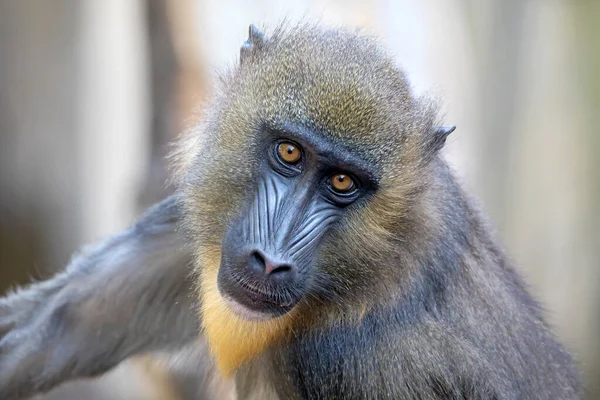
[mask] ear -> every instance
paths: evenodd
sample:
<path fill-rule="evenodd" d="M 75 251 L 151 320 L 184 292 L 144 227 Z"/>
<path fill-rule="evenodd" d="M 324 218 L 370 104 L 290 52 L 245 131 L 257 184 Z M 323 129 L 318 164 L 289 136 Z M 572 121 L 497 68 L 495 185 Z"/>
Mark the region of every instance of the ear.
<path fill-rule="evenodd" d="M 441 126 L 437 127 L 434 127 L 432 132 L 430 133 L 429 138 L 427 143 L 428 151 L 432 153 L 437 152 L 442 149 L 445 144 L 447 138 L 456 128 L 456 126 Z"/>
<path fill-rule="evenodd" d="M 248 38 L 242 45 L 240 52 L 240 61 L 243 65 L 257 50 L 261 48 L 265 41 L 265 36 L 255 25 L 251 24 L 249 27 L 249 34 Z"/>
<path fill-rule="evenodd" d="M 178 230 L 181 209 L 177 196 L 172 196 L 148 211 L 134 226 L 76 257 L 67 268 L 52 279 L 34 284 L 27 288 L 0 299 L 0 398 L 19 398 L 46 391 L 67 380 L 101 374 L 133 354 L 169 347 L 179 347 L 198 337 L 199 325 L 194 287 L 190 275 L 191 257 Z"/>

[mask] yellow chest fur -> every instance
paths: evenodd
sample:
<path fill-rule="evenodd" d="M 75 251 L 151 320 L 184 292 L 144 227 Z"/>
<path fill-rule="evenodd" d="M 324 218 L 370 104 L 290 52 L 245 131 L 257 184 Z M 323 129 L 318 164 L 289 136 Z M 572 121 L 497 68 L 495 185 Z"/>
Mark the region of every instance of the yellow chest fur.
<path fill-rule="evenodd" d="M 217 285 L 217 277 L 220 257 L 211 257 L 201 257 L 201 265 L 202 265 L 200 293 L 202 306 L 201 310 L 202 326 L 212 354 L 219 368 L 224 376 L 228 377 L 241 365 L 250 360 L 261 352 L 268 346 L 278 340 L 282 339 L 291 330 L 292 313 L 275 319 L 264 321 L 250 321 L 242 319 L 229 308 L 219 292 Z"/>

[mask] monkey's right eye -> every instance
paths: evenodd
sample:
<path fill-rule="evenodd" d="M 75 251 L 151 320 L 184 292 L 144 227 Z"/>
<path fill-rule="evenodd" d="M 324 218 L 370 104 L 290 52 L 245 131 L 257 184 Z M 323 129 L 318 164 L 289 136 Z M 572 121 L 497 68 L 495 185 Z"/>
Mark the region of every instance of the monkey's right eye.
<path fill-rule="evenodd" d="M 302 154 L 300 148 L 296 145 L 290 142 L 283 142 L 278 145 L 277 152 L 281 161 L 287 164 L 296 164 L 300 161 Z"/>

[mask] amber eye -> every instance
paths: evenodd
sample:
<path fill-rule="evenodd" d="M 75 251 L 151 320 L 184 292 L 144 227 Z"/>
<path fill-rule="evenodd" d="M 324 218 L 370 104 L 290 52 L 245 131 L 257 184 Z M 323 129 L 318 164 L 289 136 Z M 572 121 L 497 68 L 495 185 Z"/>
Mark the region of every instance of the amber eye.
<path fill-rule="evenodd" d="M 280 157 L 285 163 L 292 164 L 296 163 L 300 160 L 301 156 L 301 152 L 298 146 L 292 143 L 288 142 L 283 142 L 278 145 L 278 153 Z"/>
<path fill-rule="evenodd" d="M 342 193 L 346 193 L 351 191 L 355 188 L 355 184 L 353 179 L 349 175 L 343 174 L 336 174 L 331 177 L 331 185 L 333 189 L 337 192 Z"/>

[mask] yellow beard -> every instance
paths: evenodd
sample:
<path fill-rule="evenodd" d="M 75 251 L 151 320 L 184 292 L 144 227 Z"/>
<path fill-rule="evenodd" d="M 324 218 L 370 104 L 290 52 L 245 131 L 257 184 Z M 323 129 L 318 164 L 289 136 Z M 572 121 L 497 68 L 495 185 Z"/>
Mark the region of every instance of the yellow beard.
<path fill-rule="evenodd" d="M 283 337 L 291 328 L 292 312 L 281 317 L 264 321 L 251 321 L 240 318 L 227 305 L 219 292 L 217 285 L 217 276 L 220 263 L 220 249 L 212 248 L 211 250 L 200 255 L 200 265 L 202 265 L 200 292 L 202 306 L 201 311 L 201 318 L 203 329 L 213 356 L 222 374 L 228 378 L 239 366 L 248 361 L 261 352 L 268 346 Z"/>

